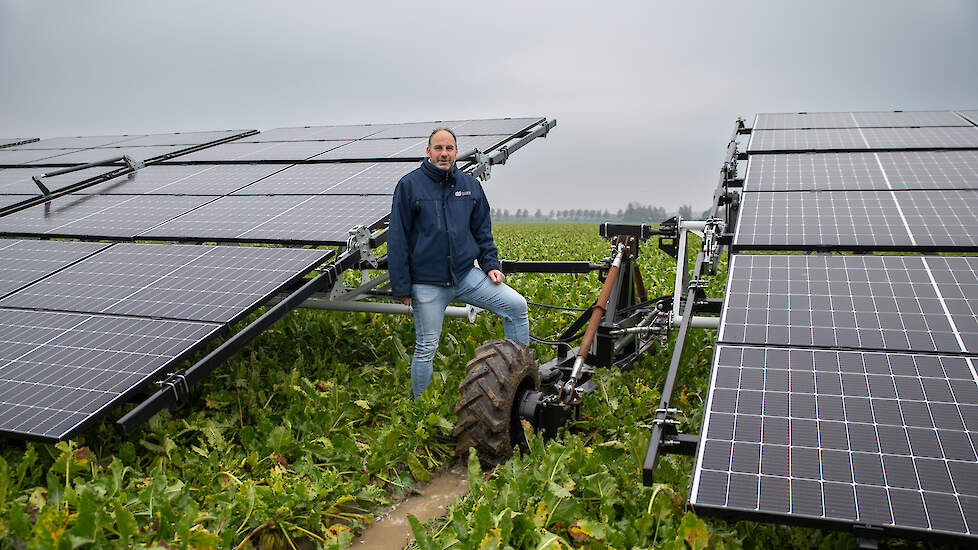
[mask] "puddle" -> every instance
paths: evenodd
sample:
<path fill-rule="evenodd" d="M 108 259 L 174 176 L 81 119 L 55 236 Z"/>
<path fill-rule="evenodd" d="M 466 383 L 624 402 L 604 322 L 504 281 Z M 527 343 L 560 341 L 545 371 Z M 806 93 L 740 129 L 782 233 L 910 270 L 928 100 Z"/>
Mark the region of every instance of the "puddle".
<path fill-rule="evenodd" d="M 365 528 L 361 536 L 355 539 L 350 548 L 356 550 L 388 550 L 392 548 L 400 548 L 412 540 L 413 536 L 407 514 L 415 515 L 422 523 L 445 514 L 447 507 L 458 497 L 468 492 L 469 486 L 465 465 L 458 464 L 438 474 L 427 485 L 416 487 L 419 493 L 395 505 L 385 513 L 375 519 L 371 525 Z"/>

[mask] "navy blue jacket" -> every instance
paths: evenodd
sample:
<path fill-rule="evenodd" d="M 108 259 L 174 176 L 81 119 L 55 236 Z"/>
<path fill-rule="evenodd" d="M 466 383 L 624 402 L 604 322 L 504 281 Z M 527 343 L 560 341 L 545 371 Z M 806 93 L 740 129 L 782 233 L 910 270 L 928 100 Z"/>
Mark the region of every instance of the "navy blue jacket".
<path fill-rule="evenodd" d="M 395 297 L 410 297 L 413 282 L 448 286 L 457 284 L 472 267 L 476 258 L 483 270 L 501 269 L 491 231 L 490 210 L 480 182 L 470 174 L 460 171 L 453 165 L 450 171 L 442 170 L 425 159 L 420 167 L 408 173 L 400 179 L 394 191 L 388 236 L 388 266 L 392 292 Z"/>

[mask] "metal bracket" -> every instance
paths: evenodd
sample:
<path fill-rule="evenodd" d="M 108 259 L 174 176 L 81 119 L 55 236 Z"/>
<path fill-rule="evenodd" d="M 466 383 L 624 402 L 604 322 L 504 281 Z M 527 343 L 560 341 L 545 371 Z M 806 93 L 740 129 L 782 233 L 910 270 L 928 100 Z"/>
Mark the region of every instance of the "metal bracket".
<path fill-rule="evenodd" d="M 853 531 L 857 539 L 857 545 L 859 549 L 874 550 L 879 549 L 880 541 L 883 535 L 883 529 L 876 526 L 865 524 L 857 524 L 853 526 Z"/>
<path fill-rule="evenodd" d="M 51 194 L 51 191 L 42 183 L 41 178 L 37 176 L 33 176 L 32 179 L 34 183 L 35 183 L 44 196 Z"/>
<path fill-rule="evenodd" d="M 478 176 L 480 180 L 484 182 L 489 180 L 491 176 L 490 172 L 491 162 L 491 158 L 486 154 L 476 149 L 475 154 L 476 168 L 475 172 L 479 174 Z"/>
<path fill-rule="evenodd" d="M 720 244 L 717 237 L 723 233 L 725 226 L 724 222 L 718 217 L 712 217 L 707 219 L 704 229 L 702 244 L 702 249 L 704 253 L 704 265 L 707 269 L 710 275 L 715 275 L 720 255 Z"/>
<path fill-rule="evenodd" d="M 370 243 L 371 232 L 364 226 L 358 225 L 349 230 L 350 236 L 347 243 L 347 250 L 357 250 L 360 255 L 360 259 L 362 263 L 366 263 L 375 269 L 378 265 L 378 260 L 371 250 Z"/>
<path fill-rule="evenodd" d="M 145 161 L 137 161 L 132 158 L 128 155 L 123 155 L 123 160 L 128 167 L 134 172 L 145 167 Z"/>
<path fill-rule="evenodd" d="M 166 378 L 157 382 L 157 384 L 162 389 L 167 387 L 171 389 L 174 395 L 174 405 L 170 408 L 173 410 L 178 410 L 182 408 L 186 405 L 186 399 L 190 392 L 190 386 L 183 372 L 177 372 L 175 373 L 168 373 Z"/>

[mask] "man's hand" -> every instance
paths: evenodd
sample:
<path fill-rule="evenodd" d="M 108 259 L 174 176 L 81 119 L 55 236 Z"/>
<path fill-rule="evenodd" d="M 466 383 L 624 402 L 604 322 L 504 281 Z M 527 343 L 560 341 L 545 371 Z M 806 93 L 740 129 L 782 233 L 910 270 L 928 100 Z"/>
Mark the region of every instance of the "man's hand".
<path fill-rule="evenodd" d="M 493 269 L 488 272 L 488 276 L 492 282 L 498 284 L 503 282 L 505 275 L 501 271 Z"/>
<path fill-rule="evenodd" d="M 411 306 L 412 304 L 412 298 L 410 297 L 401 297 L 399 299 L 401 303 L 407 306 Z"/>

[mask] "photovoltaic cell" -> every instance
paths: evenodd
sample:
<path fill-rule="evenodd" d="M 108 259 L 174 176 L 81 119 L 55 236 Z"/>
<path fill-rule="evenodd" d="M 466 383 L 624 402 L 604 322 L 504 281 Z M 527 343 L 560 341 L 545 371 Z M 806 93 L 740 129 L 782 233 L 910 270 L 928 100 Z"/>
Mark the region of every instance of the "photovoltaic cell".
<path fill-rule="evenodd" d="M 398 180 L 405 174 L 418 167 L 418 162 L 383 162 L 379 163 L 332 163 L 298 164 L 239 190 L 234 195 L 343 194 L 392 194 Z"/>
<path fill-rule="evenodd" d="M 779 155 L 757 155 L 750 159 L 744 186 L 744 191 L 850 190 L 963 189 L 978 189 L 978 151 L 908 151 L 902 152 L 852 153 L 799 153 Z"/>
<path fill-rule="evenodd" d="M 138 387 L 166 370 L 167 366 L 183 358 L 223 327 L 219 324 L 118 317 L 99 315 L 0 309 L 0 433 L 53 441 L 69 437 L 121 402 Z"/>
<path fill-rule="evenodd" d="M 816 150 L 832 151 L 837 150 L 938 149 L 971 149 L 978 148 L 978 128 L 971 127 L 875 128 L 814 129 L 810 130 L 756 130 L 752 132 L 747 152 L 782 152 Z"/>
<path fill-rule="evenodd" d="M 34 150 L 11 148 L 0 149 L 0 166 L 8 166 L 12 167 L 28 165 L 33 163 L 37 163 L 80 150 L 78 149 L 58 149 Z"/>
<path fill-rule="evenodd" d="M 175 145 L 170 146 L 120 147 L 109 147 L 85 149 L 30 162 L 31 165 L 60 165 L 83 164 L 107 160 L 113 158 L 128 155 L 135 161 L 145 161 L 186 148 L 187 146 Z M 122 161 L 116 161 L 116 164 L 122 164 Z"/>
<path fill-rule="evenodd" d="M 287 165 L 263 164 L 182 165 L 157 164 L 145 167 L 130 175 L 124 175 L 79 191 L 78 194 L 116 194 L 137 195 L 141 194 L 164 195 L 207 195 L 218 196 L 225 195 L 283 169 Z"/>
<path fill-rule="evenodd" d="M 80 149 L 94 147 L 108 146 L 144 136 L 140 135 L 89 136 L 58 137 L 41 139 L 35 142 L 17 146 L 18 149 Z"/>
<path fill-rule="evenodd" d="M 186 196 L 162 196 L 74 195 L 55 199 L 47 205 L 40 205 L 0 217 L 0 235 L 17 236 L 38 235 L 70 237 L 118 238 L 129 239 L 142 232 L 214 199 L 213 197 Z"/>
<path fill-rule="evenodd" d="M 978 353 L 978 280 L 975 275 L 978 257 L 779 255 L 733 255 L 718 340 L 725 343 L 949 353 Z"/>
<path fill-rule="evenodd" d="M 247 132 L 247 130 L 225 130 L 221 131 L 182 132 L 163 134 L 155 134 L 129 138 L 120 144 L 127 146 L 146 146 L 179 145 L 185 146 L 198 145 L 230 137 Z"/>
<path fill-rule="evenodd" d="M 241 139 L 240 142 L 263 142 L 296 141 L 337 140 L 346 141 L 360 139 L 382 131 L 391 125 L 380 124 L 378 125 L 351 125 L 295 127 L 278 128 L 261 132 Z"/>
<path fill-rule="evenodd" d="M 755 119 L 754 129 L 818 129 L 841 128 L 897 127 L 946 126 L 966 126 L 970 124 L 951 111 L 907 111 L 903 112 L 828 112 L 806 113 L 766 113 L 758 114 Z"/>
<path fill-rule="evenodd" d="M 26 285 L 34 282 L 90 255 L 108 246 L 108 244 L 65 241 L 22 240 L 0 239 L 0 298 Z"/>
<path fill-rule="evenodd" d="M 420 159 L 426 156 L 427 138 L 393 138 L 391 139 L 370 139 L 355 141 L 312 158 L 311 160 L 339 159 L 346 160 L 376 159 L 385 158 L 415 158 Z M 457 136 L 457 144 L 459 153 L 463 154 L 473 149 L 478 149 L 483 152 L 487 152 L 508 139 L 509 135 L 495 135 L 483 136 Z"/>
<path fill-rule="evenodd" d="M 217 145 L 174 158 L 171 162 L 196 162 L 247 161 L 290 162 L 301 161 L 348 143 L 347 141 L 290 141 L 284 142 L 244 143 L 233 142 Z"/>
<path fill-rule="evenodd" d="M 940 190 L 918 191 L 903 190 L 899 191 L 835 191 L 770 193 L 766 192 L 744 192 L 733 245 L 737 250 L 790 249 L 809 250 L 813 249 L 932 250 L 967 250 L 978 248 L 978 190 Z"/>
<path fill-rule="evenodd" d="M 975 448 L 978 438 L 978 390 L 973 359 L 962 356 L 718 345 L 704 416 L 703 437 L 695 466 L 690 501 L 698 511 L 721 510 L 865 524 L 902 531 L 929 531 L 955 535 L 972 535 L 978 532 L 978 515 L 974 505 L 978 496 L 978 465 Z"/>
<path fill-rule="evenodd" d="M 121 243 L 0 300 L 0 307 L 23 308 L 231 323 L 264 301 L 284 285 L 302 276 L 330 256 L 333 251 L 263 247 L 180 245 Z M 0 248 L 0 259 L 6 256 Z"/>
<path fill-rule="evenodd" d="M 32 168 L 14 168 L 0 169 L 0 194 L 22 194 L 35 195 L 40 193 L 40 190 L 31 177 L 43 175 L 46 169 L 39 167 Z M 74 171 L 64 175 L 42 178 L 42 183 L 52 191 L 110 172 L 119 167 L 103 166 Z"/>
<path fill-rule="evenodd" d="M 240 241 L 334 245 L 345 244 L 349 236 L 349 230 L 359 224 L 373 229 L 390 214 L 391 198 L 385 195 L 367 196 L 332 195 L 304 196 L 233 196 L 223 197 L 203 207 L 141 234 L 140 239 L 196 239 L 208 241 L 235 240 Z"/>

